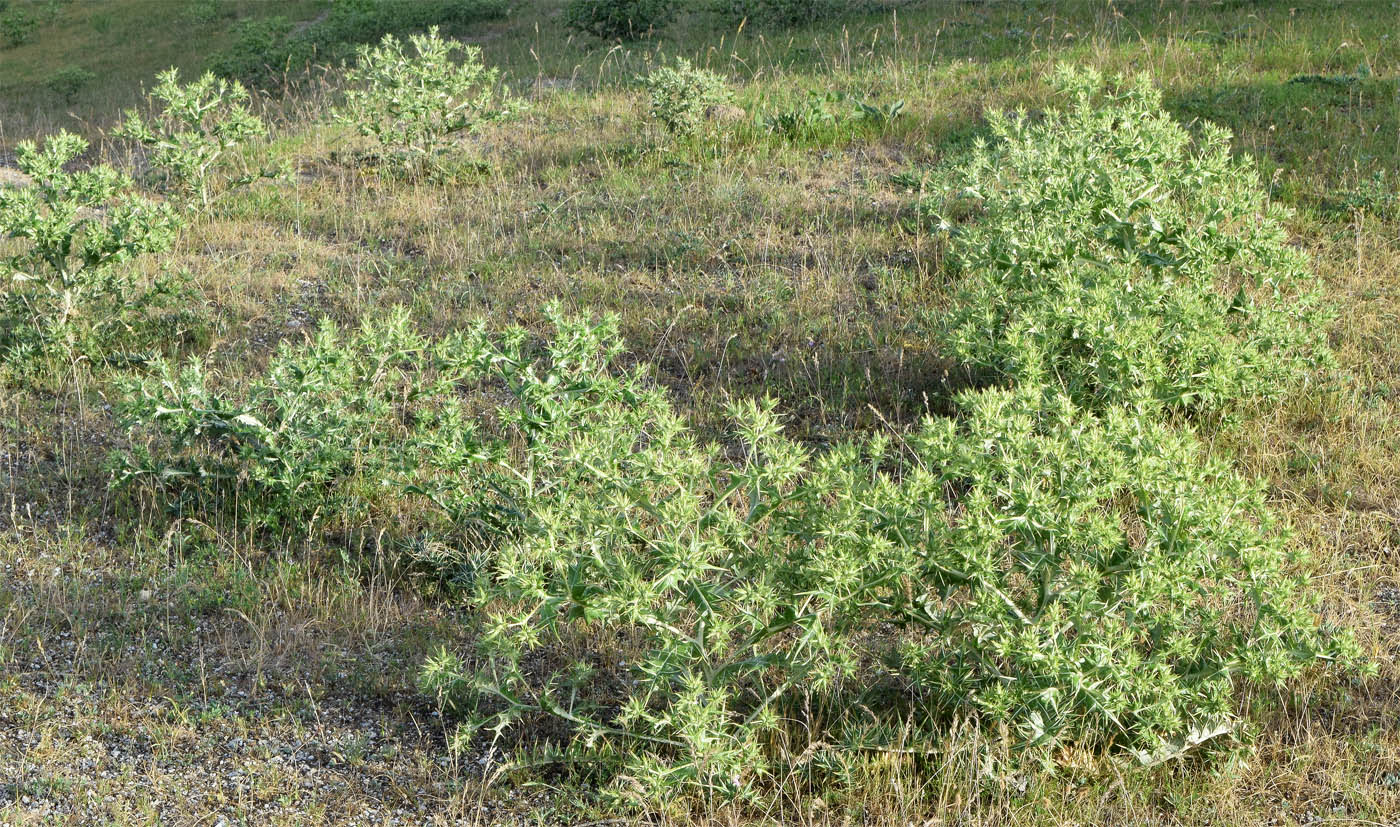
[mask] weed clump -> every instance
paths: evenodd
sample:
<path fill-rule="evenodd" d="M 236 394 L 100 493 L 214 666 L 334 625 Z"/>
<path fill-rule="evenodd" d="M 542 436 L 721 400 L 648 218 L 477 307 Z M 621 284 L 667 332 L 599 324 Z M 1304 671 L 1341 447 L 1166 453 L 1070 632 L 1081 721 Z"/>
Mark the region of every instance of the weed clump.
<path fill-rule="evenodd" d="M 20 9 L 13 9 L 8 11 L 0 10 L 0 38 L 8 48 L 13 48 L 30 42 L 38 26 L 38 22 L 32 14 Z"/>
<path fill-rule="evenodd" d="M 99 337 L 103 329 L 122 323 L 123 313 L 151 297 L 138 289 L 121 265 L 138 256 L 170 249 L 182 224 L 171 206 L 135 194 L 130 177 L 103 163 L 74 172 L 67 169 L 89 146 L 83 138 L 63 131 L 48 138 L 42 147 L 29 140 L 16 147 L 17 167 L 33 181 L 29 186 L 0 188 L 0 234 L 24 243 L 20 251 L 5 262 L 7 273 L 5 290 L 0 295 L 0 351 L 7 359 L 24 363 L 60 344 L 73 348 L 84 338 Z"/>
<path fill-rule="evenodd" d="M 96 75 L 86 68 L 76 65 L 66 65 L 50 75 L 46 82 L 47 87 L 66 103 L 70 104 L 75 101 L 79 93 L 96 79 Z"/>
<path fill-rule="evenodd" d="M 1267 396 L 1329 360 L 1324 334 L 1329 316 L 1302 253 L 1287 244 L 1283 209 L 1270 203 L 1250 163 L 1231 157 L 1229 132 L 1205 123 L 1194 137 L 1161 109 L 1161 95 L 1145 77 L 1108 88 L 1094 72 L 1062 69 L 1056 79 L 1073 100 L 1069 109 L 1047 111 L 1042 117 L 991 115 L 992 139 L 946 171 L 946 187 L 924 205 L 953 240 L 953 259 L 962 276 L 956 303 L 939 325 L 939 338 L 949 354 L 983 376 L 1017 385 L 1062 387 L 1078 404 L 1093 407 L 1144 400 L 1182 409 L 1221 411 L 1242 400 Z"/>
<path fill-rule="evenodd" d="M 266 135 L 266 125 L 248 109 L 250 94 L 240 82 L 219 79 L 209 72 L 189 84 L 180 84 L 178 70 L 173 67 L 157 76 L 158 83 L 149 96 L 154 111 L 146 118 L 134 109 L 126 112 L 124 121 L 113 134 L 132 140 L 149 149 L 149 165 L 163 177 L 167 186 L 185 200 L 207 209 L 213 196 L 227 188 L 251 182 L 255 178 L 244 170 L 238 174 L 221 173 L 233 154 L 249 140 Z"/>
<path fill-rule="evenodd" d="M 859 129 L 883 130 L 894 123 L 904 112 L 905 103 L 902 99 L 886 105 L 857 99 L 837 91 L 811 92 L 803 100 L 787 108 L 761 115 L 758 120 L 759 126 L 770 134 L 791 141 L 810 141 L 831 140 L 844 130 Z"/>
<path fill-rule="evenodd" d="M 458 133 L 472 133 L 486 125 L 510 119 L 524 108 L 524 103 L 499 86 L 499 71 L 482 64 L 480 49 L 441 38 L 435 26 L 427 34 L 409 36 L 412 54 L 407 53 L 401 40 L 388 34 L 377 47 L 361 46 L 356 66 L 346 73 L 347 88 L 344 105 L 334 113 L 337 120 L 351 125 L 360 135 L 373 137 L 401 168 L 417 172 L 438 164 L 439 156 Z"/>
<path fill-rule="evenodd" d="M 650 113 L 673 135 L 687 136 L 697 134 L 705 124 L 708 113 L 715 107 L 730 102 L 732 95 L 724 79 L 715 73 L 693 66 L 686 58 L 677 58 L 674 67 L 660 67 L 648 74 L 644 80 L 649 97 Z"/>

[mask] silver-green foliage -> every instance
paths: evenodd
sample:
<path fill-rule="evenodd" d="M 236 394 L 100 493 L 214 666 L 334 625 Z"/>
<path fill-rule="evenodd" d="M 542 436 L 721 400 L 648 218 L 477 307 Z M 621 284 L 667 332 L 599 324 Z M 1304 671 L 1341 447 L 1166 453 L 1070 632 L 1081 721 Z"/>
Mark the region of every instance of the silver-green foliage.
<path fill-rule="evenodd" d="M 242 518 L 278 531 L 311 531 L 334 520 L 395 536 L 429 536 L 483 620 L 477 649 L 470 660 L 445 652 L 428 664 L 423 684 L 444 694 L 468 719 L 467 733 L 558 717 L 571 727 L 570 750 L 615 760 L 619 791 L 647 799 L 683 788 L 737 796 L 796 757 L 772 749 L 773 735 L 811 703 L 840 708 L 854 684 L 907 686 L 903 703 L 923 707 L 922 718 L 968 713 L 1008 723 L 1017 744 L 1045 750 L 1068 741 L 1153 750 L 1194 730 L 1232 724 L 1241 687 L 1276 685 L 1321 662 L 1357 660 L 1351 638 L 1322 628 L 1301 573 L 1306 562 L 1266 510 L 1260 489 L 1208 456 L 1194 437 L 1128 408 L 1088 412 L 1054 390 L 982 391 L 961 398 L 962 419 L 931 419 L 898 446 L 885 439 L 858 440 L 816 453 L 784 436 L 772 402 L 733 405 L 733 450 L 698 438 L 639 366 L 625 369 L 615 323 L 591 324 L 552 313 L 556 335 L 539 347 L 520 329 L 490 337 L 481 326 L 435 342 L 414 333 L 402 312 L 348 333 L 326 324 L 308 344 L 283 347 L 263 379 L 245 391 L 219 394 L 200 369 L 161 367 L 134 392 L 126 412 L 151 449 L 127 458 L 126 475 L 151 480 L 171 502 L 205 511 L 240 508 Z M 840 741 L 840 721 L 810 721 L 813 741 Z"/>
<path fill-rule="evenodd" d="M 20 251 L 5 261 L 0 344 L 28 352 L 72 334 L 71 322 L 88 315 L 96 322 L 115 318 L 122 305 L 134 297 L 134 287 L 118 265 L 140 255 L 167 250 L 173 245 L 180 222 L 171 207 L 135 194 L 130 178 L 107 164 L 97 164 L 75 171 L 67 170 L 88 147 L 85 139 L 65 131 L 49 137 L 42 146 L 28 140 L 16 145 L 16 166 L 32 180 L 25 186 L 0 188 L 0 234 L 20 241 Z"/>
<path fill-rule="evenodd" d="M 992 140 L 946 171 L 948 186 L 928 203 L 953 236 L 952 257 L 964 274 L 957 303 L 941 322 L 940 335 L 950 354 L 974 369 L 1022 384 L 1056 383 L 1086 405 L 1148 398 L 1185 408 L 1216 410 L 1275 389 L 1327 361 L 1324 333 L 1328 316 L 1302 253 L 1287 244 L 1283 209 L 1270 203 L 1251 164 L 1231 156 L 1229 132 L 1210 124 L 1199 124 L 1195 137 L 1162 110 L 1161 95 L 1146 77 L 1107 87 L 1094 71 L 1061 69 L 1055 78 L 1072 99 L 1071 106 L 1036 117 L 991 115 Z"/>
<path fill-rule="evenodd" d="M 1157 750 L 1194 730 L 1233 723 L 1242 685 L 1277 685 L 1320 661 L 1356 661 L 1355 644 L 1320 627 L 1305 583 L 1293 572 L 1302 561 L 1267 515 L 1261 491 L 1204 454 L 1195 438 L 1122 409 L 1099 418 L 1060 396 L 993 391 L 963 398 L 965 421 L 929 420 L 900 453 L 883 440 L 844 444 L 817 456 L 784 437 L 771 404 L 740 404 L 731 411 L 740 457 L 734 460 L 690 433 L 662 397 L 632 387 L 585 418 L 558 421 L 536 432 L 522 457 L 501 463 L 493 478 L 523 481 L 508 502 L 530 516 L 495 553 L 492 579 L 480 581 L 475 604 L 487 616 L 474 667 L 446 652 L 429 664 L 424 683 L 470 710 L 471 728 L 493 729 L 553 714 L 575 726 L 574 748 L 621 754 L 618 789 L 652 802 L 679 787 L 739 796 L 795 758 L 767 749 L 775 732 L 813 701 L 839 708 L 852 685 L 890 680 L 928 713 L 981 715 L 1010 725 L 1016 744 L 1043 750 L 1069 742 Z M 630 640 L 632 648 L 622 675 L 554 655 L 558 640 Z M 472 474 L 456 490 L 479 507 L 494 506 L 496 489 Z M 606 705 L 581 690 L 597 681 L 629 688 Z M 840 739 L 839 722 L 812 740 Z"/>
<path fill-rule="evenodd" d="M 457 133 L 472 133 L 486 125 L 510 119 L 524 109 L 524 103 L 499 86 L 499 70 L 483 65 L 480 48 L 441 38 L 435 26 L 427 34 L 410 36 L 411 54 L 397 37 L 387 34 L 378 46 L 360 46 L 356 65 L 346 72 L 347 87 L 343 106 L 336 113 L 336 118 L 352 126 L 359 134 L 375 138 L 384 150 L 394 153 L 401 163 L 414 170 L 433 163 Z"/>
<path fill-rule="evenodd" d="M 114 134 L 137 142 L 148 149 L 150 166 L 164 176 L 170 188 L 182 197 L 207 208 L 213 195 L 229 186 L 249 183 L 254 177 L 245 170 L 230 173 L 227 168 L 240 148 L 249 141 L 266 134 L 265 124 L 249 110 L 250 95 L 241 83 L 218 78 L 209 72 L 189 84 L 180 84 L 178 70 L 173 67 L 157 75 L 157 84 L 150 94 L 151 114 L 146 118 L 134 109 L 126 111 L 125 119 Z"/>
<path fill-rule="evenodd" d="M 238 393 L 222 392 L 199 359 L 177 366 L 161 359 L 131 386 L 122 413 L 151 443 L 141 443 L 119 465 L 119 479 L 126 485 L 145 478 L 160 488 L 172 508 L 209 514 L 230 509 L 253 527 L 306 536 L 331 523 L 344 524 L 369 519 L 373 504 L 390 490 L 384 486 L 421 463 L 425 469 L 447 463 L 441 453 L 430 460 L 415 455 L 432 444 L 436 412 L 454 409 L 454 384 L 462 380 L 480 351 L 479 334 L 431 342 L 413 331 L 404 313 L 397 312 L 348 332 L 326 321 L 305 344 L 283 344 L 264 378 Z M 466 439 L 471 426 L 452 421 L 451 439 Z"/>
<path fill-rule="evenodd" d="M 704 126 L 709 110 L 730 101 L 732 95 L 724 79 L 717 74 L 694 66 L 686 58 L 677 58 L 674 67 L 666 66 L 655 69 L 644 78 L 649 97 L 650 113 L 673 135 L 694 135 Z"/>

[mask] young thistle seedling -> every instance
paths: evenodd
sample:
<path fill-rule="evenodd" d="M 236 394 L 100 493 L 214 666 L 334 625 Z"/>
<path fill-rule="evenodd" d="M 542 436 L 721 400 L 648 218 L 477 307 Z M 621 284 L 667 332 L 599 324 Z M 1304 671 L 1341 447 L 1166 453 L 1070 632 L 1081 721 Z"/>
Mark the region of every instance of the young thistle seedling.
<path fill-rule="evenodd" d="M 353 127 L 360 135 L 374 138 L 411 173 L 433 165 L 458 133 L 473 133 L 485 125 L 507 120 L 526 108 L 524 103 L 498 87 L 500 71 L 482 64 L 480 48 L 442 39 L 435 26 L 425 35 L 410 35 L 411 52 L 405 50 L 403 42 L 387 34 L 378 47 L 361 46 L 356 66 L 345 74 L 348 82 L 344 105 L 334 114 L 337 120 Z"/>
<path fill-rule="evenodd" d="M 164 175 L 170 189 L 192 204 L 197 203 L 207 210 L 216 191 L 250 183 L 259 176 L 243 170 L 236 174 L 219 174 L 239 147 L 252 139 L 266 135 L 266 125 L 249 110 L 250 95 L 241 83 L 217 78 L 209 72 L 189 84 L 180 84 L 178 70 L 173 67 L 157 75 L 157 84 L 148 97 L 154 114 L 145 119 L 134 109 L 126 111 L 125 120 L 113 134 L 138 142 L 150 150 L 150 165 Z M 260 177 L 274 177 L 275 171 L 262 171 Z"/>

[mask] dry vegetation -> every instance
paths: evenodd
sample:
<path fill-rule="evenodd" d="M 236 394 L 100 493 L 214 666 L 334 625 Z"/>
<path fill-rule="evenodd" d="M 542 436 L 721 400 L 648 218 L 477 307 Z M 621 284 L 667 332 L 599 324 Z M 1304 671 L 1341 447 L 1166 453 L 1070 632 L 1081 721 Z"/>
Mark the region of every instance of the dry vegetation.
<path fill-rule="evenodd" d="M 348 324 L 402 304 L 424 332 L 443 335 L 477 319 L 544 332 L 549 300 L 579 314 L 615 313 L 632 358 L 652 363 L 678 412 L 702 435 L 724 437 L 726 401 L 773 395 L 792 438 L 817 451 L 855 434 L 907 433 L 924 413 L 946 414 L 961 376 L 928 335 L 951 295 L 944 239 L 926 230 L 917 207 L 920 173 L 965 149 L 986 129 L 985 111 L 1051 106 L 1048 74 L 1060 62 L 1152 76 L 1179 122 L 1215 121 L 1235 131 L 1235 151 L 1254 160 L 1273 200 L 1295 210 L 1287 228 L 1339 312 L 1329 334 L 1338 365 L 1204 433 L 1247 474 L 1266 481 L 1268 501 L 1314 558 L 1324 616 L 1354 629 L 1380 673 L 1367 681 L 1335 672 L 1246 697 L 1251 722 L 1238 742 L 1214 744 L 1157 767 L 1135 768 L 1089 751 L 1067 751 L 1056 774 L 986 777 L 987 731 L 951 724 L 938 753 L 872 752 L 832 762 L 819 777 L 794 771 L 761 808 L 706 802 L 635 818 L 640 823 L 909 824 L 1394 824 L 1400 817 L 1400 231 L 1400 32 L 1395 2 L 916 3 L 791 30 L 717 30 L 706 16 L 686 16 L 655 38 L 614 48 L 561 30 L 557 2 L 528 3 L 469 37 L 530 109 L 471 137 L 470 164 L 412 180 L 371 166 L 369 146 L 345 128 L 319 122 L 335 100 L 335 74 L 316 69 L 256 103 L 272 135 L 246 152 L 249 167 L 286 162 L 294 174 L 231 192 L 184 230 L 174 251 L 133 264 L 140 276 L 184 273 L 184 306 L 163 316 L 159 347 L 172 356 L 198 355 L 230 387 L 261 374 L 281 341 L 302 341 L 323 317 Z M 452 721 L 417 684 L 424 660 L 441 646 L 468 647 L 473 619 L 417 568 L 373 551 L 379 539 L 349 531 L 322 543 L 274 539 L 231 516 L 170 518 L 148 497 L 111 491 L 111 458 L 128 438 L 115 416 L 122 366 L 50 357 L 39 371 L 0 369 L 0 824 L 630 823 L 593 794 L 596 778 L 564 766 L 520 767 L 483 743 L 451 753 Z M 136 0 L 76 2 L 31 43 L 0 53 L 0 160 L 15 141 L 63 126 L 96 134 L 167 64 L 195 71 L 202 36 L 222 44 L 227 19 L 169 17 Z M 743 114 L 702 140 L 678 139 L 649 118 L 639 75 L 680 55 L 728 78 Z M 761 121 L 831 90 L 882 106 L 903 99 L 906 110 L 883 129 L 832 128 L 788 139 Z M 76 124 L 40 76 L 93 51 L 95 38 L 151 15 L 176 22 L 154 29 L 170 43 L 147 51 L 115 40 L 83 99 Z M 95 155 L 140 166 L 127 147 L 103 141 Z M 310 1 L 282 12 L 305 21 L 323 11 Z M 232 15 L 255 14 L 257 3 L 218 3 Z"/>

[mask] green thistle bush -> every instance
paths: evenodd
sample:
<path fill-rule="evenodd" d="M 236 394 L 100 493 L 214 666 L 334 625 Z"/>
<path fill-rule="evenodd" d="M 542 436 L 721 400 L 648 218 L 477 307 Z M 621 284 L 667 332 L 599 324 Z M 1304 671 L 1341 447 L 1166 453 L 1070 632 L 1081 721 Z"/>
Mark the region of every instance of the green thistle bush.
<path fill-rule="evenodd" d="M 328 321 L 303 345 L 284 344 L 270 364 L 267 376 L 238 395 L 222 393 L 198 359 L 178 367 L 162 359 L 129 387 L 121 411 L 137 435 L 136 448 L 116 466 L 119 485 L 150 481 L 175 513 L 233 514 L 254 527 L 303 537 L 315 534 L 328 523 L 351 524 L 371 518 L 372 504 L 384 499 L 384 483 L 417 461 L 413 452 L 423 447 L 417 427 L 453 401 L 453 384 L 462 378 L 467 354 L 476 352 L 467 336 L 432 344 L 413 332 L 404 313 L 398 312 L 347 334 Z"/>
<path fill-rule="evenodd" d="M 81 91 L 96 79 L 96 74 L 78 65 L 66 65 L 49 76 L 46 82 L 47 86 L 66 103 L 70 104 L 74 102 Z"/>
<path fill-rule="evenodd" d="M 103 163 L 73 173 L 65 169 L 89 147 L 85 139 L 65 131 L 49 137 L 42 147 L 28 140 L 16 145 L 16 166 L 33 181 L 28 187 L 0 187 L 0 235 L 21 241 L 21 250 L 4 262 L 6 273 L 0 307 L 0 349 L 11 359 L 23 362 L 59 343 L 75 344 L 79 336 L 99 336 L 101 329 L 121 322 L 124 311 L 142 303 L 145 297 L 120 265 L 140 255 L 168 250 L 174 243 L 181 221 L 169 206 L 134 194 L 131 178 Z"/>
<path fill-rule="evenodd" d="M 1062 398 L 986 391 L 963 399 L 967 422 L 931 421 L 910 441 L 911 457 L 894 455 L 885 441 L 846 444 L 817 457 L 783 437 L 771 404 L 743 404 L 731 411 L 744 458 L 731 462 L 689 433 L 662 399 L 635 395 L 587 420 L 541 431 L 507 477 L 531 480 L 530 521 L 494 552 L 491 579 L 480 581 L 474 604 L 486 615 L 474 668 L 447 652 L 430 662 L 423 682 L 460 705 L 474 728 L 496 729 L 551 714 L 575 726 L 574 751 L 618 756 L 618 789 L 645 804 L 681 789 L 740 797 L 767 774 L 787 772 L 795 755 L 772 751 L 776 731 L 810 705 L 840 709 L 843 685 L 910 682 L 924 714 L 973 715 L 1010 725 L 1015 745 L 1044 754 L 1066 743 L 1125 747 L 1151 756 L 1200 731 L 1233 726 L 1240 686 L 1278 684 L 1321 662 L 1360 660 L 1350 636 L 1321 629 L 1283 534 L 1267 519 L 1260 490 L 1204 456 L 1194 438 L 1121 410 L 1099 419 Z M 625 674 L 599 673 L 595 658 L 551 659 L 560 641 L 630 640 Z M 632 688 L 604 703 L 583 690 L 593 681 Z M 811 741 L 847 739 L 839 719 Z M 459 490 L 484 490 L 473 480 Z"/>
<path fill-rule="evenodd" d="M 7 11 L 0 10 L 0 36 L 7 47 L 14 48 L 29 42 L 38 27 L 38 21 L 28 12 L 18 9 Z"/>
<path fill-rule="evenodd" d="M 471 133 L 488 124 L 508 120 L 524 109 L 524 103 L 499 86 L 499 70 L 483 66 L 480 48 L 442 39 L 435 26 L 425 35 L 409 36 L 413 54 L 405 53 L 402 42 L 388 34 L 377 47 L 361 46 L 356 66 L 346 73 L 347 88 L 345 101 L 334 117 L 352 126 L 361 135 L 373 137 L 407 169 L 415 171 L 439 163 L 439 157 L 459 132 Z"/>
<path fill-rule="evenodd" d="M 403 523 L 402 514 L 385 515 L 409 498 L 444 516 L 473 543 L 511 535 L 531 514 L 530 491 L 512 476 L 480 476 L 478 489 L 461 490 L 461 476 L 542 429 L 585 415 L 581 400 L 615 397 L 634 388 L 606 372 L 618 352 L 615 327 L 568 320 L 551 310 L 560 334 L 538 357 L 531 356 L 528 336 L 518 328 L 492 340 L 481 325 L 434 342 L 414 331 L 406 312 L 401 309 L 347 331 L 325 321 L 306 343 L 284 344 L 270 363 L 266 376 L 244 389 L 221 389 L 197 359 L 179 367 L 161 359 L 147 375 L 129 384 L 121 410 L 138 446 L 116 465 L 118 485 L 152 484 L 175 511 L 232 514 L 247 524 L 286 535 L 313 537 L 328 524 Z M 519 408 L 502 407 L 493 418 L 500 430 L 488 434 L 469 410 L 460 389 L 500 383 Z M 442 530 L 441 519 L 425 523 Z"/>
<path fill-rule="evenodd" d="M 674 17 L 676 6 L 674 0 L 570 0 L 564 11 L 564 23 L 569 29 L 605 40 L 618 40 L 627 41 L 639 39 L 664 26 Z"/>
<path fill-rule="evenodd" d="M 1161 109 L 1161 95 L 1146 78 L 1107 88 L 1094 72 L 1061 69 L 1056 79 L 1072 98 L 1071 108 L 1032 117 L 992 115 L 992 140 L 946 171 L 947 187 L 925 203 L 952 237 L 953 260 L 963 275 L 957 302 L 939 324 L 939 337 L 951 355 L 976 371 L 1021 385 L 1062 385 L 1079 403 L 1093 406 L 1150 398 L 1180 408 L 1222 411 L 1238 400 L 1265 396 L 1328 361 L 1324 334 L 1328 317 L 1303 253 L 1287 245 L 1283 209 L 1270 203 L 1250 163 L 1231 157 L 1229 132 L 1205 123 L 1196 139 Z"/>
<path fill-rule="evenodd" d="M 1243 480 L 1187 432 L 1125 408 L 1089 413 L 1061 394 L 1031 390 L 974 392 L 960 399 L 963 422 L 931 421 L 911 442 L 918 466 L 889 505 L 893 514 L 948 490 L 960 492 L 929 538 L 920 567 L 924 603 L 909 608 L 928 636 L 902 644 L 903 667 L 944 709 L 978 709 L 987 719 L 1009 723 L 1026 745 L 1116 744 L 1155 755 L 1192 731 L 1211 730 L 1234 719 L 1240 685 L 1277 686 L 1317 661 L 1361 661 L 1350 634 L 1320 631 L 1302 554 L 1270 516 L 1261 485 Z M 895 536 L 906 536 L 920 524 L 906 519 Z"/>
<path fill-rule="evenodd" d="M 739 403 L 730 409 L 737 453 L 697 438 L 640 367 L 624 368 L 615 322 L 589 323 L 551 312 L 556 335 L 538 348 L 520 329 L 490 337 L 481 326 L 435 343 L 414 333 L 401 313 L 346 334 L 327 324 L 308 344 L 284 346 L 262 380 L 243 393 L 215 393 L 200 369 L 163 366 L 136 388 L 125 410 L 142 449 L 122 462 L 122 480 L 147 482 L 173 506 L 227 514 L 287 534 L 345 526 L 430 543 L 481 618 L 482 632 L 470 658 L 444 652 L 427 664 L 422 685 L 443 695 L 465 719 L 462 737 L 558 717 L 571 729 L 565 750 L 612 766 L 619 795 L 644 802 L 682 790 L 724 797 L 743 796 L 797 758 L 775 747 L 785 726 L 815 726 L 810 743 L 850 740 L 842 719 L 803 720 L 803 708 L 851 705 L 853 685 L 902 686 L 923 720 L 966 714 L 1009 724 L 1015 745 L 1042 753 L 1068 742 L 1156 752 L 1195 732 L 1232 726 L 1243 686 L 1277 685 L 1322 662 L 1357 663 L 1355 643 L 1321 626 L 1304 580 L 1306 562 L 1267 515 L 1260 490 L 1208 457 L 1194 437 L 1125 408 L 1094 414 L 1054 391 L 982 391 L 961 398 L 962 420 L 929 420 L 897 450 L 885 438 L 846 443 L 817 455 L 785 437 L 772 403 Z"/>
<path fill-rule="evenodd" d="M 189 84 L 180 84 L 178 70 L 173 67 L 157 75 L 157 85 L 148 96 L 153 114 L 147 119 L 134 109 L 126 111 L 124 122 L 114 131 L 115 136 L 132 140 L 147 148 L 151 167 L 164 177 L 169 188 L 184 198 L 207 209 L 213 196 L 224 189 L 249 183 L 256 177 L 244 169 L 234 173 L 224 171 L 233 155 L 250 140 L 266 135 L 266 126 L 248 107 L 250 96 L 242 84 L 217 78 L 209 72 Z"/>
<path fill-rule="evenodd" d="M 710 110 L 731 100 L 731 94 L 724 79 L 715 73 L 693 66 L 686 58 L 677 58 L 674 67 L 660 67 L 648 74 L 644 80 L 650 103 L 650 112 L 672 135 L 694 135 L 703 127 Z"/>

